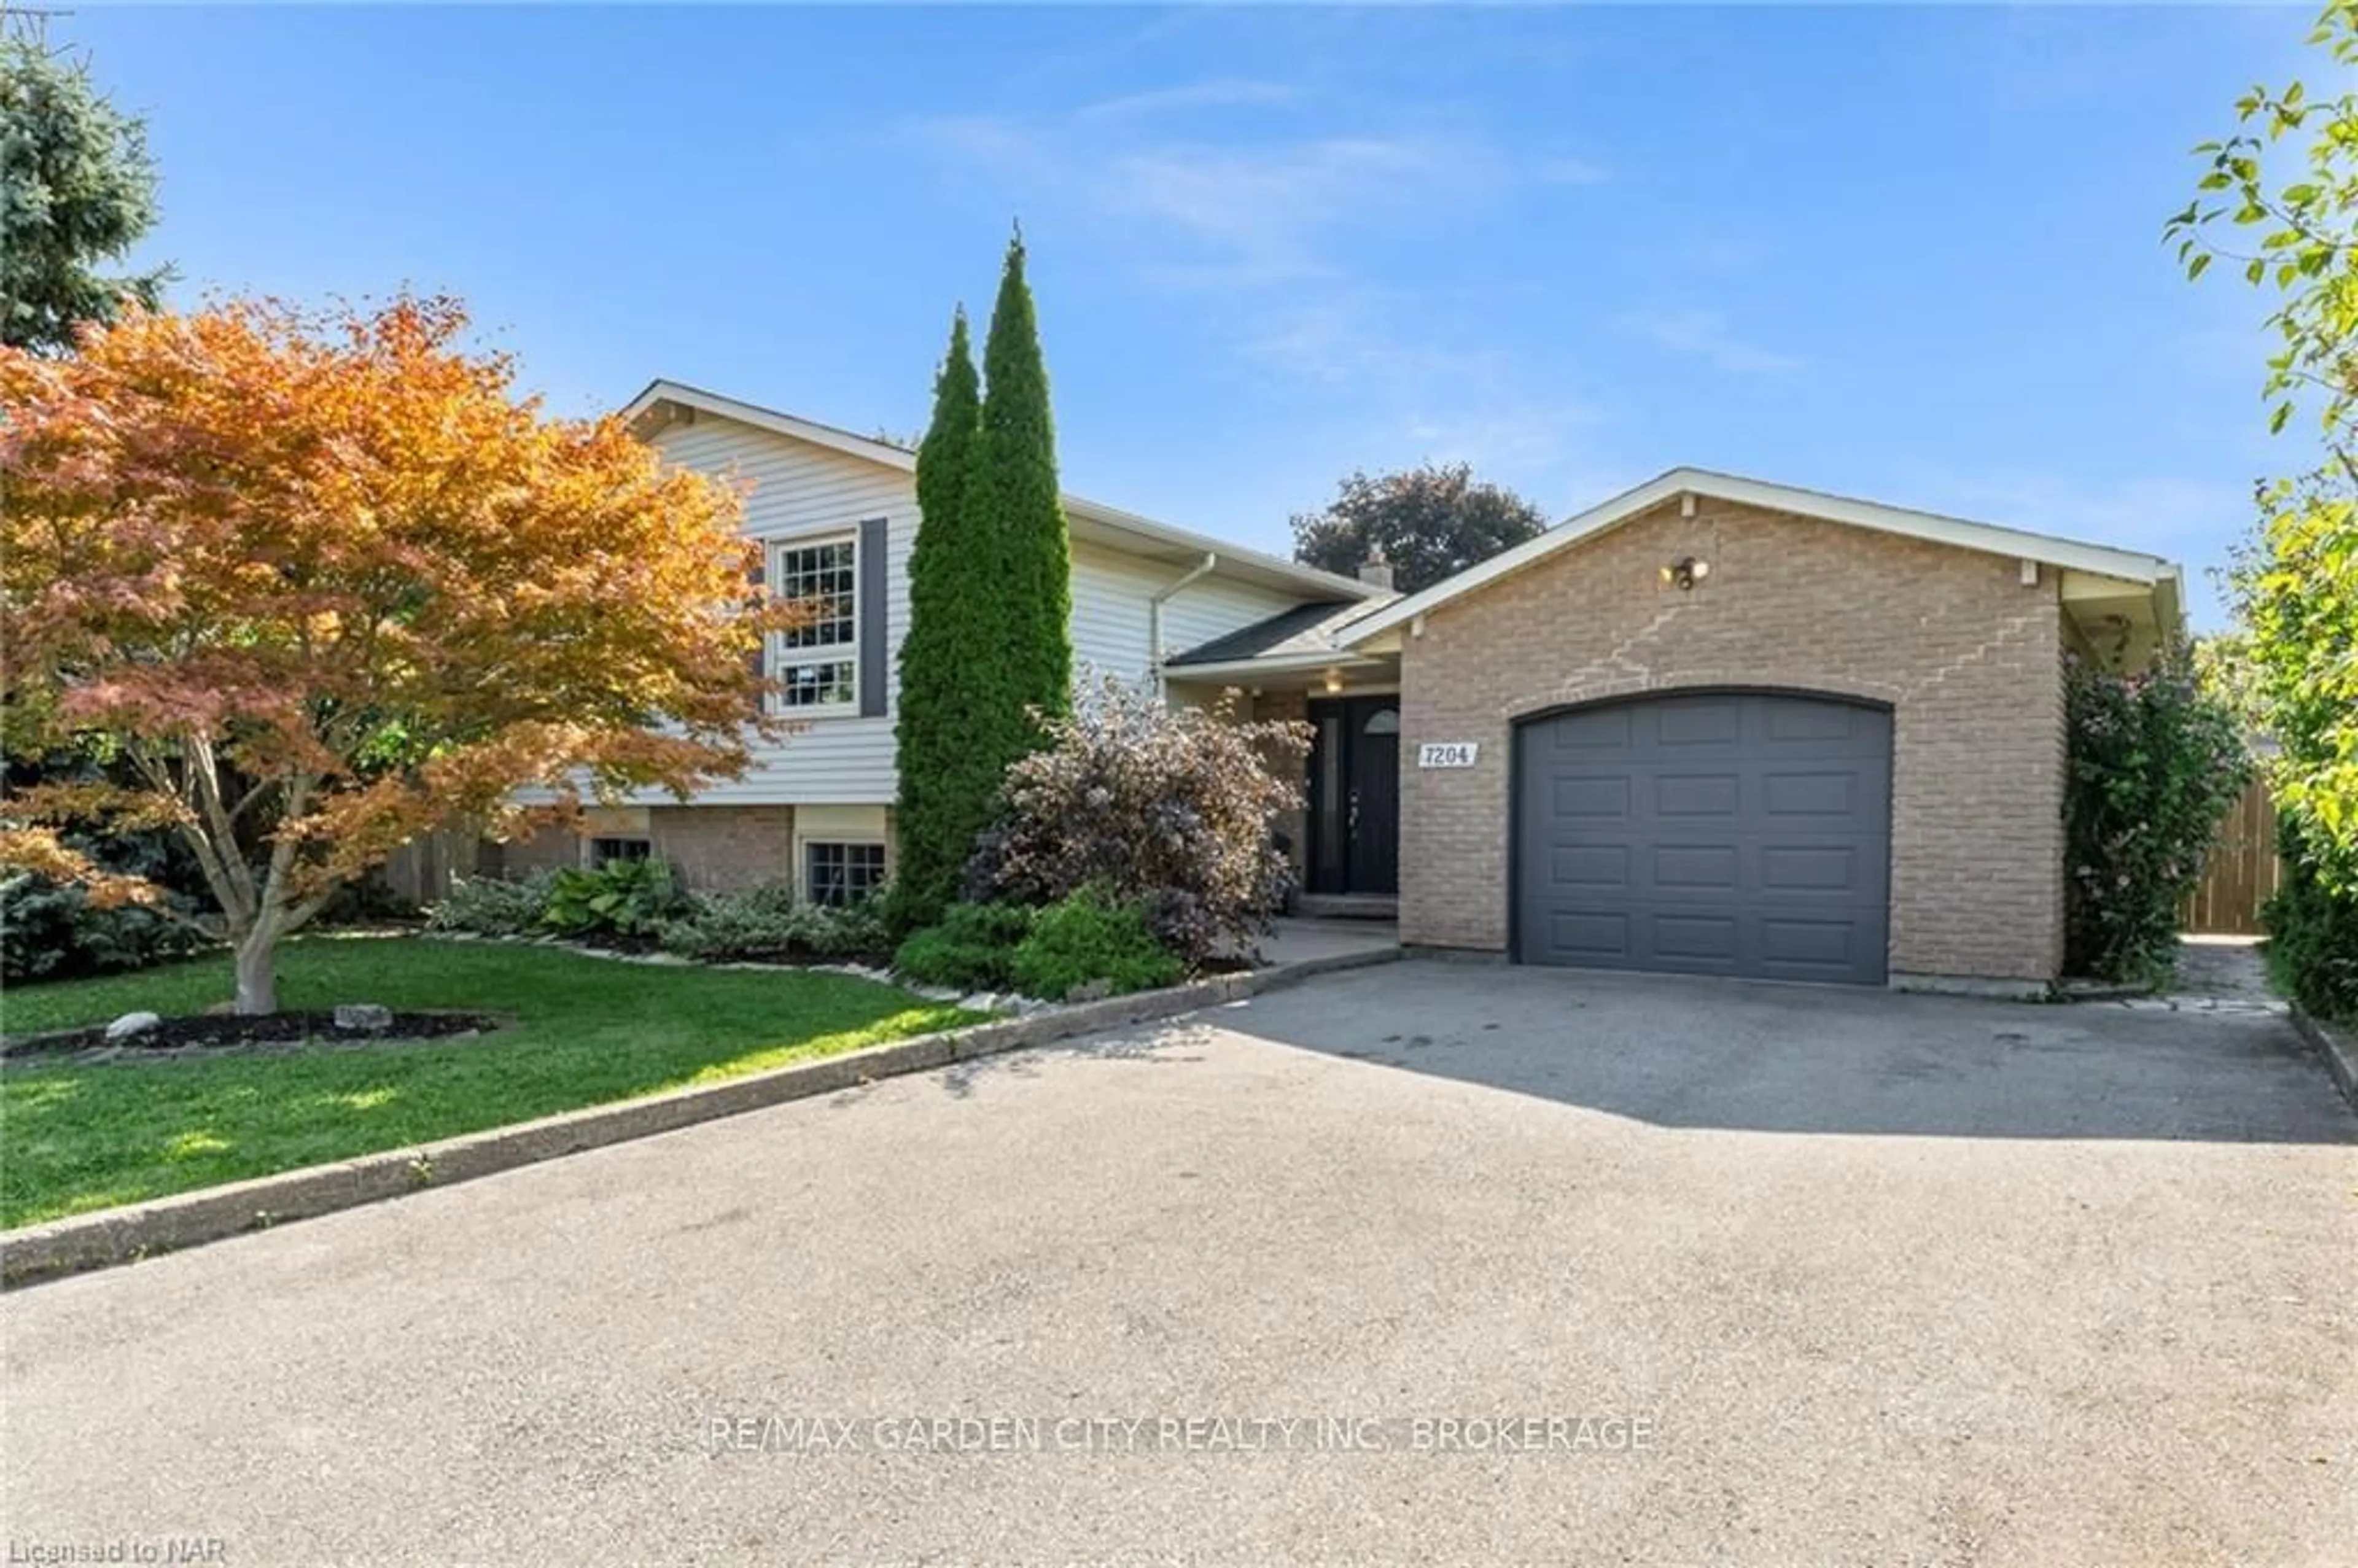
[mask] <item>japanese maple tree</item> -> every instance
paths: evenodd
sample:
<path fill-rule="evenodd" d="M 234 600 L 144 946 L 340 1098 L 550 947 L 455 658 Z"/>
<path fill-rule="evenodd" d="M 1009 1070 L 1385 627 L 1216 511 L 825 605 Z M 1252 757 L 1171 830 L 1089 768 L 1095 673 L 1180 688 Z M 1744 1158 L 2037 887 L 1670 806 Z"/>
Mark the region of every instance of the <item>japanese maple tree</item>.
<path fill-rule="evenodd" d="M 461 819 L 510 834 L 636 787 L 686 792 L 744 768 L 763 685 L 755 648 L 792 611 L 748 593 L 752 548 L 739 536 L 740 498 L 723 482 L 666 467 L 618 421 L 554 418 L 514 393 L 511 362 L 463 347 L 466 315 L 452 300 L 403 298 L 377 311 L 318 316 L 274 302 L 233 302 L 182 316 L 132 311 L 112 327 L 85 326 L 75 353 L 53 359 L 0 347 L 0 601 L 7 619 L 5 742 L 15 754 L 71 745 L 106 761 L 114 783 L 35 788 L 0 802 L 0 862 L 82 882 L 103 900 L 150 897 L 151 889 L 103 872 L 60 840 L 56 826 L 72 816 L 175 827 L 196 853 L 219 910 L 202 924 L 234 946 L 238 1011 L 273 1011 L 276 945 L 317 915 L 337 888 L 412 838 Z M 519 806 L 515 791 L 547 785 L 555 805 Z"/>

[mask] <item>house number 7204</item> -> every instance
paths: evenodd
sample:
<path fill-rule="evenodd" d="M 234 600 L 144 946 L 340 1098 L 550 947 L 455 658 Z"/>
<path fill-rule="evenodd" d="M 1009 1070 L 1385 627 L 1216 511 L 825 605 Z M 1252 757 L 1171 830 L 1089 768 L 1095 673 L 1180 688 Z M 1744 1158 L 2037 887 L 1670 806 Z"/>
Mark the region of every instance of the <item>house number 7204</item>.
<path fill-rule="evenodd" d="M 1467 741 L 1422 742 L 1419 749 L 1417 763 L 1420 768 L 1460 768 L 1475 766 L 1479 743 Z"/>

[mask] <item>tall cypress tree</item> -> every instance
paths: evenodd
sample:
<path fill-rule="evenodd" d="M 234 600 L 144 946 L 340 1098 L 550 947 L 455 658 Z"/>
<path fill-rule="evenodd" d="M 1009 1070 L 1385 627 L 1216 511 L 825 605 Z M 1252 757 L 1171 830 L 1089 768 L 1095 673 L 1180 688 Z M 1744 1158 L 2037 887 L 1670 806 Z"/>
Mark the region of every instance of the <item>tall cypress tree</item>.
<path fill-rule="evenodd" d="M 1069 709 L 1072 670 L 1069 537 L 1060 499 L 1048 379 L 1040 346 L 1033 297 L 1024 276 L 1025 254 L 1020 228 L 1010 242 L 984 354 L 986 386 L 972 495 L 979 514 L 998 541 L 1008 624 L 1007 666 L 1016 714 L 1029 705 L 1055 716 Z M 1025 719 L 1010 730 L 997 760 L 1001 768 L 1037 745 L 1037 730 Z"/>
<path fill-rule="evenodd" d="M 982 399 L 963 307 L 954 316 L 949 343 L 936 378 L 932 418 L 917 451 L 916 487 L 921 516 L 908 567 L 909 623 L 898 655 L 899 694 L 896 718 L 898 861 L 891 914 L 894 925 L 903 930 L 931 922 L 955 892 L 980 815 L 971 803 L 979 793 L 986 802 L 997 781 L 968 737 L 968 719 L 986 694 L 979 686 L 1002 642 L 987 540 L 980 535 L 971 496 Z"/>
<path fill-rule="evenodd" d="M 1061 714 L 1070 707 L 1070 549 L 1057 481 L 1048 391 L 1019 233 L 1011 243 L 986 344 L 987 391 L 979 398 L 963 311 L 956 319 L 916 470 L 921 522 L 909 568 L 909 623 L 900 654 L 898 857 L 891 919 L 903 931 L 932 922 L 956 895 L 977 838 L 990 820 L 1007 766 L 1042 742 L 1029 708 Z"/>

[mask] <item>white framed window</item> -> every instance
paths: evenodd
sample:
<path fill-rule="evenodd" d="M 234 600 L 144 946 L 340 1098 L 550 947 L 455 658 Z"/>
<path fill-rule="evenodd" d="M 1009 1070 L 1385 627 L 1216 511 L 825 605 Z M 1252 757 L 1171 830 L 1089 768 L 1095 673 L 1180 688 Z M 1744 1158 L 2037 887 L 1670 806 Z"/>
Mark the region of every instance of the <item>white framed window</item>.
<path fill-rule="evenodd" d="M 838 711 L 856 712 L 859 707 L 858 541 L 856 534 L 817 540 L 798 540 L 773 546 L 770 581 L 774 596 L 803 606 L 810 614 L 804 623 L 773 635 L 773 669 L 779 682 L 775 702 L 787 711 L 807 715 Z"/>
<path fill-rule="evenodd" d="M 804 888 L 807 902 L 833 908 L 858 903 L 874 894 L 883 884 L 886 875 L 886 851 L 883 842 L 806 839 L 802 842 Z"/>

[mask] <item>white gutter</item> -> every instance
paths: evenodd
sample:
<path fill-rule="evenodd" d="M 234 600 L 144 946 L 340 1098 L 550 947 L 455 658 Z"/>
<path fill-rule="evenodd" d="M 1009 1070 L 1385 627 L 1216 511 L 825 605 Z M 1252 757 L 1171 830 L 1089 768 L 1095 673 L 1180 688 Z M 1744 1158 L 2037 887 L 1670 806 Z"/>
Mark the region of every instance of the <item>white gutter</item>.
<path fill-rule="evenodd" d="M 1206 551 L 1197 565 L 1152 595 L 1150 599 L 1150 668 L 1153 678 L 1158 684 L 1163 680 L 1165 654 L 1163 632 L 1163 606 L 1171 598 L 1215 569 L 1219 558 L 1217 552 Z"/>
<path fill-rule="evenodd" d="M 2158 604 L 2158 618 L 2163 629 L 2166 642 L 2181 643 L 2188 641 L 2181 570 L 2175 563 L 2165 566 L 2155 585 L 2157 600 Z"/>
<path fill-rule="evenodd" d="M 1176 665 L 1163 671 L 1165 681 L 1240 680 L 1249 682 L 1262 676 L 1317 673 L 1332 668 L 1349 670 L 1387 667 L 1392 662 L 1385 655 L 1341 650 L 1268 655 L 1246 659 Z"/>
<path fill-rule="evenodd" d="M 665 401 L 875 462 L 902 472 L 914 472 L 915 454 L 913 450 L 659 377 L 620 411 L 628 423 Z M 1065 492 L 1059 497 L 1067 513 L 1121 534 L 1185 549 L 1217 548 L 1232 569 L 1267 575 L 1290 589 L 1314 589 L 1342 600 L 1371 598 L 1376 590 L 1357 580 L 1187 530 Z"/>

